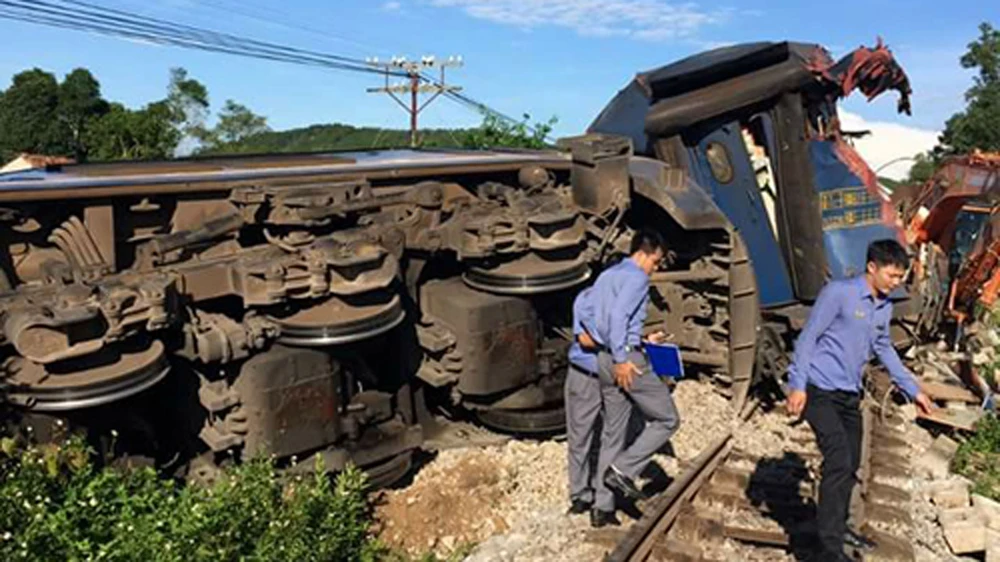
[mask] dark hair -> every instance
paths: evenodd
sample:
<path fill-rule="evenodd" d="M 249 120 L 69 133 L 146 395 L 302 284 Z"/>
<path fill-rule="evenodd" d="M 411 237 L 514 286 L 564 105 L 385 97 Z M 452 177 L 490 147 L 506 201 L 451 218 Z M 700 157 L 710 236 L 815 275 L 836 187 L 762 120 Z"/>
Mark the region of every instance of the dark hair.
<path fill-rule="evenodd" d="M 634 234 L 631 240 L 630 247 L 630 254 L 634 254 L 639 251 L 649 254 L 653 254 L 658 249 L 666 254 L 666 244 L 661 234 L 657 231 L 649 229 L 641 229 Z"/>
<path fill-rule="evenodd" d="M 891 239 L 884 239 L 871 242 L 867 249 L 867 263 L 876 263 L 876 266 L 881 267 L 892 265 L 905 269 L 908 267 L 910 259 L 907 253 L 901 244 L 895 240 Z"/>

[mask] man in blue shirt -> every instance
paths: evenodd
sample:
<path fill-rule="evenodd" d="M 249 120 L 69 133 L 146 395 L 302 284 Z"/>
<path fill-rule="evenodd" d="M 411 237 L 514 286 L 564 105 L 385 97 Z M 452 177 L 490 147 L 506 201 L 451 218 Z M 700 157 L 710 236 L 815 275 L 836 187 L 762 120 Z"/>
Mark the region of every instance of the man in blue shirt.
<path fill-rule="evenodd" d="M 597 526 L 616 523 L 613 489 L 635 500 L 643 497 L 634 482 L 653 454 L 662 447 L 677 430 L 680 421 L 669 388 L 652 371 L 642 348 L 642 332 L 647 312 L 649 277 L 665 256 L 665 243 L 657 231 L 639 231 L 632 238 L 629 256 L 603 272 L 593 284 L 594 331 L 591 335 L 599 347 L 598 369 L 603 405 L 603 426 L 597 473 L 603 477 L 597 482 L 592 522 Z M 645 427 L 628 449 L 623 450 L 628 419 L 634 404 L 645 417 Z"/>
<path fill-rule="evenodd" d="M 573 305 L 573 342 L 568 353 L 569 364 L 565 385 L 565 407 L 567 426 L 568 463 L 571 506 L 569 512 L 573 514 L 581 514 L 591 510 L 594 500 L 595 479 L 589 460 L 595 434 L 595 424 L 602 407 L 599 379 L 596 343 L 592 340 L 585 325 L 591 326 L 588 330 L 593 330 L 593 315 L 594 311 L 590 297 L 593 289 L 588 287 L 578 294 Z"/>
<path fill-rule="evenodd" d="M 844 543 L 861 548 L 873 546 L 868 540 L 848 528 L 849 506 L 856 473 L 860 462 L 862 425 L 859 409 L 864 368 L 874 354 L 887 369 L 893 381 L 926 413 L 934 407 L 901 361 L 893 347 L 890 335 L 892 308 L 888 295 L 901 284 L 908 264 L 908 257 L 902 246 L 894 240 L 878 240 L 868 246 L 866 274 L 850 279 L 829 282 L 822 290 L 796 343 L 794 357 L 789 369 L 787 408 L 793 416 L 803 415 L 814 431 L 824 459 L 817 512 L 818 533 L 825 560 L 849 560 L 844 553 Z"/>

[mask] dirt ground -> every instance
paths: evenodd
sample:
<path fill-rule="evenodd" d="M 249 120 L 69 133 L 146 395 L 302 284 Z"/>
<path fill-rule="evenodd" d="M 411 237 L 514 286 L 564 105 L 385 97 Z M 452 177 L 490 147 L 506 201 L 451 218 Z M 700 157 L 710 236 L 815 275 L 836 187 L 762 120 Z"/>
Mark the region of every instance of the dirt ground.
<path fill-rule="evenodd" d="M 508 476 L 505 470 L 488 451 L 453 450 L 444 452 L 421 472 L 417 476 L 412 485 L 400 490 L 391 490 L 383 493 L 376 507 L 377 530 L 382 538 L 394 547 L 415 554 L 431 550 L 448 552 L 465 544 L 479 542 L 494 534 L 506 532 L 508 524 L 496 513 L 508 499 L 503 484 Z"/>

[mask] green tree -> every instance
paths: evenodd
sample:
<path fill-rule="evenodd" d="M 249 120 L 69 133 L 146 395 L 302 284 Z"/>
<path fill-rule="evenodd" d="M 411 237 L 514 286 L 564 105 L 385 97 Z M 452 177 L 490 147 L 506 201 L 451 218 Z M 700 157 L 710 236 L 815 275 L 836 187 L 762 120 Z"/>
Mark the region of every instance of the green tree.
<path fill-rule="evenodd" d="M 203 136 L 202 141 L 207 150 L 214 150 L 224 146 L 240 142 L 250 137 L 271 131 L 267 124 L 267 119 L 254 113 L 247 107 L 229 98 L 220 112 L 217 125 Z"/>
<path fill-rule="evenodd" d="M 984 22 L 979 26 L 980 36 L 968 44 L 968 51 L 959 59 L 963 68 L 979 70 L 972 87 L 965 94 L 967 104 L 965 110 L 954 115 L 946 122 L 946 127 L 940 138 L 940 146 L 936 149 L 939 153 L 954 154 L 964 154 L 976 149 L 991 151 L 1000 150 L 1000 81 L 1000 30 L 994 29 L 992 25 Z"/>
<path fill-rule="evenodd" d="M 109 103 L 101 97 L 100 85 L 87 69 L 78 68 L 65 77 L 58 90 L 58 104 L 57 108 L 59 136 L 65 138 L 70 153 L 79 161 L 86 161 L 88 154 L 87 140 L 89 129 L 104 115 L 109 112 Z"/>
<path fill-rule="evenodd" d="M 131 110 L 118 103 L 111 104 L 109 111 L 90 128 L 86 142 L 90 149 L 89 153 L 92 158 L 99 160 L 142 159 L 164 159 L 171 158 L 181 138 L 181 132 L 176 128 L 173 118 L 175 114 L 168 101 L 164 100 L 149 104 L 140 110 Z"/>
<path fill-rule="evenodd" d="M 916 155 L 914 162 L 909 171 L 907 183 L 914 184 L 923 184 L 932 177 L 939 162 L 932 152 L 925 152 Z"/>
<path fill-rule="evenodd" d="M 168 90 L 167 105 L 171 112 L 171 119 L 182 135 L 190 135 L 200 139 L 205 133 L 205 122 L 207 118 L 209 106 L 209 100 L 207 88 L 203 84 L 189 76 L 185 68 L 170 68 L 170 80 Z"/>
<path fill-rule="evenodd" d="M 60 142 L 56 118 L 59 99 L 59 88 L 55 75 L 37 68 L 19 73 L 13 77 L 12 84 L 0 97 L 0 153 L 5 161 L 10 159 L 23 152 L 58 154 L 65 153 L 67 147 Z"/>
<path fill-rule="evenodd" d="M 545 123 L 536 123 L 533 127 L 529 128 L 530 115 L 524 113 L 522 121 L 515 123 L 504 120 L 493 114 L 487 114 L 481 126 L 467 133 L 463 142 L 464 148 L 485 149 L 498 147 L 540 149 L 548 147 L 547 139 L 558 119 L 554 116 Z"/>

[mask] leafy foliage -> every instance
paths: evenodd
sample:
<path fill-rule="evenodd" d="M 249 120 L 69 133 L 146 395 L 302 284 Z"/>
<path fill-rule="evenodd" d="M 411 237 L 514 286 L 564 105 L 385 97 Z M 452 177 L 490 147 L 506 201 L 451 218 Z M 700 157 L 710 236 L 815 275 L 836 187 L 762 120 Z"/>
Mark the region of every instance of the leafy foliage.
<path fill-rule="evenodd" d="M 981 418 L 977 424 L 975 433 L 967 440 L 960 445 L 953 461 L 953 467 L 959 473 L 971 479 L 974 483 L 973 492 L 1000 501 L 1000 419 L 995 415 L 991 414 Z"/>
<path fill-rule="evenodd" d="M 524 113 L 522 121 L 515 123 L 505 121 L 492 114 L 487 114 L 481 126 L 477 129 L 472 130 L 465 138 L 463 144 L 467 148 L 483 149 L 498 147 L 540 149 L 548 147 L 547 139 L 558 119 L 553 116 L 547 123 L 537 123 L 529 129 L 528 122 L 531 116 Z"/>
<path fill-rule="evenodd" d="M 209 115 L 209 97 L 207 88 L 181 68 L 172 68 L 165 97 L 135 110 L 118 103 L 106 101 L 102 96 L 99 83 L 87 69 L 75 69 L 59 83 L 54 75 L 39 69 L 24 71 L 14 76 L 11 87 L 0 93 L 0 159 L 6 161 L 23 152 L 39 154 L 71 156 L 77 160 L 164 159 L 173 157 L 182 141 L 189 139 L 211 145 L 231 143 L 268 130 L 265 119 L 252 113 L 248 108 L 229 99 L 220 113 L 218 124 L 212 129 L 206 125 Z"/>
<path fill-rule="evenodd" d="M 59 100 L 59 86 L 54 76 L 40 69 L 36 68 L 18 74 L 13 78 L 11 87 L 0 96 L 0 155 L 6 160 L 20 152 L 45 152 L 52 148 L 56 148 L 56 153 L 62 153 L 67 149 L 65 139 L 59 139 L 57 112 Z"/>
<path fill-rule="evenodd" d="M 363 473 L 351 467 L 332 481 L 318 464 L 311 475 L 280 481 L 270 461 L 258 460 L 233 469 L 212 488 L 180 487 L 173 482 L 162 480 L 149 468 L 119 470 L 94 467 L 89 461 L 89 452 L 80 440 L 70 439 L 64 446 L 22 447 L 9 438 L 3 440 L 0 466 L 0 560 L 26 560 L 193 561 L 258 560 L 349 561 L 373 560 L 383 552 L 368 536 L 369 507 L 364 494 L 366 483 Z"/>
<path fill-rule="evenodd" d="M 171 68 L 166 104 L 170 111 L 170 120 L 182 134 L 198 137 L 202 135 L 204 130 L 209 108 L 209 101 L 207 88 L 195 79 L 189 78 L 186 70 L 182 68 Z"/>
<path fill-rule="evenodd" d="M 345 124 L 335 123 L 300 128 L 277 132 L 271 131 L 251 135 L 230 143 L 208 144 L 198 154 L 235 154 L 309 152 L 351 150 L 368 150 L 409 146 L 409 131 L 392 129 L 381 129 L 373 127 L 357 127 Z M 462 140 L 469 131 L 460 129 L 451 130 L 443 129 L 424 129 L 420 131 L 421 141 L 420 146 L 426 148 L 463 146 Z"/>
<path fill-rule="evenodd" d="M 218 123 L 213 129 L 203 136 L 202 142 L 206 144 L 209 150 L 216 149 L 239 142 L 249 137 L 262 134 L 270 131 L 265 117 L 254 114 L 250 109 L 229 99 L 219 114 Z"/>
<path fill-rule="evenodd" d="M 213 127 L 209 127 L 210 105 L 208 88 L 181 68 L 172 68 L 165 97 L 137 109 L 103 99 L 98 81 L 85 69 L 75 69 L 59 83 L 53 74 L 36 68 L 15 75 L 11 87 L 0 93 L 0 159 L 7 161 L 22 152 L 38 154 L 71 156 L 78 160 L 165 159 L 175 156 L 179 146 L 195 146 L 195 151 L 201 155 L 359 150 L 409 146 L 409 131 L 334 124 L 313 126 L 280 132 L 271 131 L 265 118 L 234 100 L 226 100 Z M 530 116 L 525 114 L 522 121 L 511 123 L 489 113 L 479 127 L 471 129 L 424 129 L 420 131 L 420 146 L 481 149 L 496 148 L 544 149 L 557 118 L 529 127 Z"/>
<path fill-rule="evenodd" d="M 936 149 L 939 153 L 954 154 L 964 154 L 976 149 L 987 151 L 1000 151 L 1000 129 L 997 125 L 1000 121 L 1000 30 L 994 29 L 991 24 L 984 22 L 979 26 L 980 36 L 968 44 L 968 51 L 961 57 L 960 62 L 963 68 L 979 70 L 972 87 L 965 94 L 967 104 L 966 109 L 954 115 L 948 120 L 940 139 L 940 146 Z"/>
<path fill-rule="evenodd" d="M 925 152 L 916 155 L 915 160 L 909 172 L 908 179 L 908 183 L 915 184 L 923 184 L 932 177 L 939 163 L 939 158 L 932 152 Z"/>
<path fill-rule="evenodd" d="M 140 110 L 131 110 L 117 103 L 111 104 L 110 111 L 94 124 L 86 137 L 89 157 L 98 160 L 143 159 L 163 159 L 172 157 L 183 134 L 172 123 L 173 113 L 167 102 L 161 101 L 149 104 Z"/>
<path fill-rule="evenodd" d="M 372 149 L 409 146 L 409 132 L 404 130 L 357 127 L 344 124 L 328 124 L 277 132 L 270 131 L 247 134 L 233 140 L 207 144 L 200 154 L 311 152 L 347 150 L 368 150 Z M 529 128 L 530 116 L 525 115 L 522 122 L 510 123 L 488 114 L 479 127 L 471 129 L 424 129 L 420 131 L 420 148 L 467 148 L 471 149 L 512 148 L 540 149 L 548 146 L 547 140 L 557 119 L 553 117 L 546 123 L 538 123 Z M 237 115 L 239 123 L 253 122 L 251 115 Z M 246 131 L 252 128 L 239 126 L 237 130 Z M 223 122 L 221 118 L 216 130 L 222 128 Z"/>

